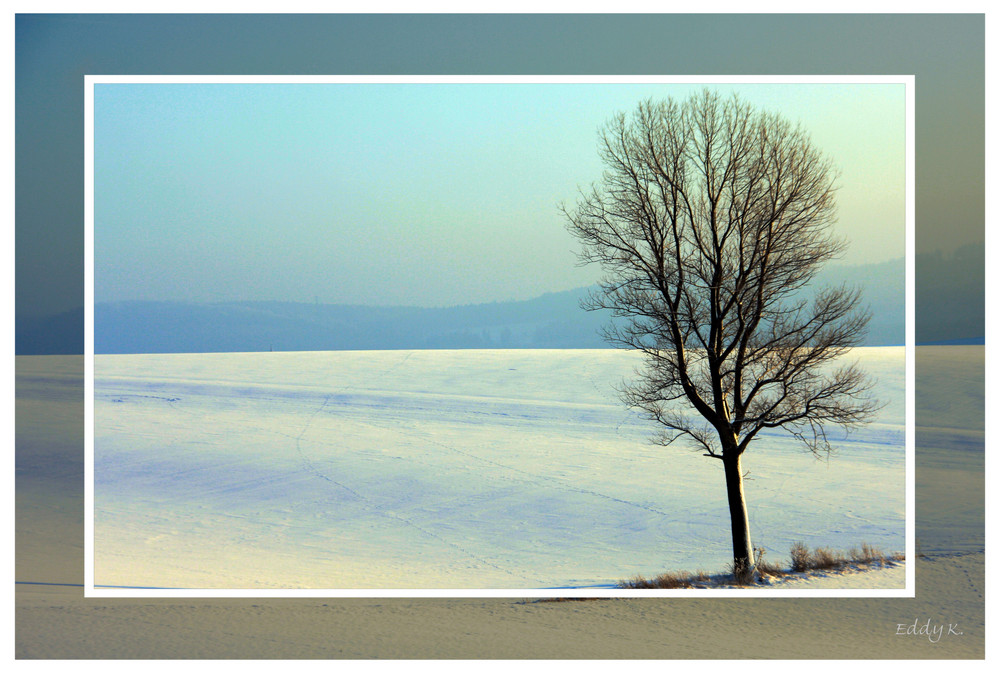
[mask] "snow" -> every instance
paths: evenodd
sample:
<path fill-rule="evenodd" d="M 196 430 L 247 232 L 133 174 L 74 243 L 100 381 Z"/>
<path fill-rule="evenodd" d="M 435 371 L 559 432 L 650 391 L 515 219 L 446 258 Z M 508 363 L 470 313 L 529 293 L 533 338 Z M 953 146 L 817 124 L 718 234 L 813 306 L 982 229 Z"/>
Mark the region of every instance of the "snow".
<path fill-rule="evenodd" d="M 661 447 L 648 441 L 657 428 L 620 404 L 614 388 L 640 363 L 634 354 L 615 350 L 483 351 L 466 350 L 137 355 L 95 356 L 94 525 L 94 580 L 98 586 L 208 589 L 536 589 L 562 587 L 613 587 L 618 580 L 670 570 L 722 572 L 732 559 L 721 464 L 681 446 Z M 879 379 L 877 395 L 887 403 L 874 424 L 835 440 L 835 454 L 821 461 L 801 450 L 785 432 L 760 437 L 744 457 L 753 540 L 772 562 L 785 561 L 792 541 L 844 550 L 867 542 L 890 553 L 905 547 L 904 349 L 867 347 L 851 355 Z M 881 584 L 902 589 L 902 573 L 893 575 Z"/>
<path fill-rule="evenodd" d="M 887 659 L 981 659 L 985 650 L 984 451 L 983 346 L 932 346 L 916 348 L 916 519 L 917 556 L 904 565 L 915 574 L 916 596 L 907 599 L 857 597 L 846 582 L 878 580 L 887 587 L 900 585 L 890 577 L 903 568 L 810 578 L 848 599 L 773 600 L 757 590 L 738 593 L 695 591 L 681 601 L 673 597 L 552 602 L 537 598 L 423 598 L 419 597 L 311 598 L 192 598 L 174 593 L 128 599 L 110 590 L 100 597 L 84 596 L 84 576 L 83 356 L 16 357 L 16 460 L 15 653 L 18 658 L 87 659 L 370 659 L 705 659 L 849 659 L 865 656 Z M 900 629 L 929 621 L 946 632 L 939 640 L 898 634 Z M 725 625 L 727 637 L 719 638 L 719 625 Z M 809 588 L 808 595 L 831 595 Z M 767 454 L 756 446 L 749 455 Z"/>
<path fill-rule="evenodd" d="M 847 590 L 876 590 L 894 586 L 902 586 L 905 582 L 905 562 L 891 562 L 885 565 L 876 565 L 865 567 L 854 564 L 842 569 L 830 571 L 814 571 L 803 573 L 795 573 L 771 580 L 769 587 L 776 588 L 802 590 L 821 590 L 832 589 L 840 591 Z"/>

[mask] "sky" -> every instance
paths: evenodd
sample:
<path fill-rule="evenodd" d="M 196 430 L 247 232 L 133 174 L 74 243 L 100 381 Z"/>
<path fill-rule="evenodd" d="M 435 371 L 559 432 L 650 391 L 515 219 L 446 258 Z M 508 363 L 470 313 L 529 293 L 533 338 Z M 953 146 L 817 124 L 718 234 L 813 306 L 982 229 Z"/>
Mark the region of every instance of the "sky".
<path fill-rule="evenodd" d="M 580 190 L 601 179 L 602 166 L 597 154 L 598 131 L 607 119 L 647 98 L 685 98 L 704 84 L 407 83 L 237 84 L 104 83 L 95 85 L 94 113 L 95 243 L 95 301 L 156 300 L 208 302 L 269 300 L 376 305 L 446 306 L 523 299 L 591 284 L 601 278 L 600 268 L 576 264 L 577 241 L 566 231 L 559 205 L 573 206 Z M 801 123 L 840 170 L 837 233 L 851 241 L 844 263 L 877 262 L 904 256 L 905 102 L 902 84 L 742 84 L 710 86 Z"/>

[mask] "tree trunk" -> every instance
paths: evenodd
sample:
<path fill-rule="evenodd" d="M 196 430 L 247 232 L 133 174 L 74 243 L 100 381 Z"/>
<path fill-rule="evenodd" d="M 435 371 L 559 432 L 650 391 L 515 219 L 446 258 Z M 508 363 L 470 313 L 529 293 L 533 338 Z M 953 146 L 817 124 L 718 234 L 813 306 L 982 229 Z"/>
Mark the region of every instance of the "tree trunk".
<path fill-rule="evenodd" d="M 741 582 L 751 582 L 754 576 L 754 565 L 755 561 L 751 541 L 743 484 L 743 475 L 739 454 L 734 458 L 727 456 L 723 458 L 731 520 L 734 564 L 733 569 L 736 579 Z"/>

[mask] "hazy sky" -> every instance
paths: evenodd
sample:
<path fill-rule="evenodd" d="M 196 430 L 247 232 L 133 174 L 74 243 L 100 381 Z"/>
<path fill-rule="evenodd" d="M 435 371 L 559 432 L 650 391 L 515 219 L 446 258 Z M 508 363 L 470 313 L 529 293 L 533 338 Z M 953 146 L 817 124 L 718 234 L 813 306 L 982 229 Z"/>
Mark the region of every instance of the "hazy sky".
<path fill-rule="evenodd" d="M 631 110 L 643 98 L 684 97 L 703 85 L 633 84 L 122 84 L 95 86 L 95 300 L 278 300 L 362 304 L 438 306 L 519 299 L 590 284 L 600 277 L 599 268 L 576 266 L 577 242 L 566 232 L 559 204 L 574 204 L 578 189 L 600 179 L 602 168 L 596 153 L 598 130 L 612 113 Z M 852 241 L 845 262 L 876 262 L 904 255 L 904 87 L 897 84 L 742 84 L 713 86 L 802 123 L 841 171 L 838 230 Z"/>

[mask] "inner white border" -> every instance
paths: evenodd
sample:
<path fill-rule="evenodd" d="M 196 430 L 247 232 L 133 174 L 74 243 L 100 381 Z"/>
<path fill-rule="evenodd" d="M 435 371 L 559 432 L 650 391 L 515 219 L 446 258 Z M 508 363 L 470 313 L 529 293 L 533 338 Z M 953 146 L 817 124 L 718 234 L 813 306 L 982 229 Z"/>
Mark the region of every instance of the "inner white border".
<path fill-rule="evenodd" d="M 915 597 L 914 517 L 915 331 L 914 239 L 915 235 L 914 154 L 914 75 L 878 76 L 573 76 L 551 75 L 462 76 L 452 75 L 416 76 L 403 75 L 297 76 L 88 75 L 84 77 L 85 97 L 85 304 L 85 502 L 85 540 L 84 597 L 201 597 L 296 597 L 512 597 L 516 598 L 591 597 L 648 597 L 667 596 L 696 598 L 829 597 Z M 873 590 L 852 589 L 830 590 L 778 589 L 716 589 L 704 591 L 685 589 L 350 589 L 157 589 L 140 587 L 102 588 L 94 585 L 94 320 L 94 85 L 109 83 L 229 83 L 238 84 L 297 83 L 324 84 L 353 83 L 476 83 L 485 84 L 530 83 L 624 84 L 631 83 L 694 84 L 824 84 L 865 83 L 904 84 L 906 93 L 905 230 L 906 303 L 905 312 L 905 419 L 906 507 L 905 530 L 905 588 Z"/>

